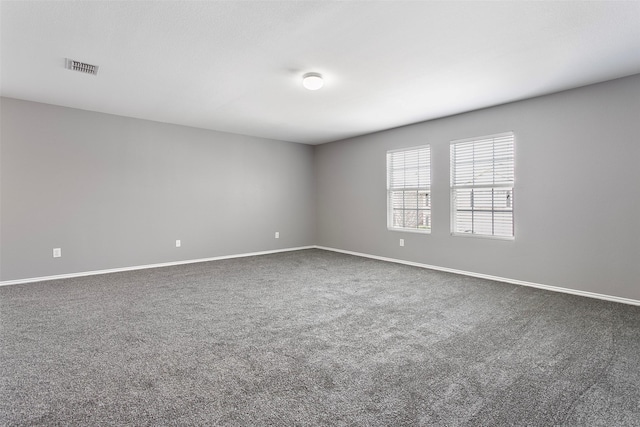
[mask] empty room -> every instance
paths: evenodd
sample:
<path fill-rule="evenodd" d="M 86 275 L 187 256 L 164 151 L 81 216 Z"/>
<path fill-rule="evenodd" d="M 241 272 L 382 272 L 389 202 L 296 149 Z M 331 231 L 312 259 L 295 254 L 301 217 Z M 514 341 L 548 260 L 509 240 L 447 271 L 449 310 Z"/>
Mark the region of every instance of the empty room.
<path fill-rule="evenodd" d="M 154 425 L 295 426 L 640 426 L 640 1 L 12 1 L 0 0 L 0 426 L 150 426 Z"/>

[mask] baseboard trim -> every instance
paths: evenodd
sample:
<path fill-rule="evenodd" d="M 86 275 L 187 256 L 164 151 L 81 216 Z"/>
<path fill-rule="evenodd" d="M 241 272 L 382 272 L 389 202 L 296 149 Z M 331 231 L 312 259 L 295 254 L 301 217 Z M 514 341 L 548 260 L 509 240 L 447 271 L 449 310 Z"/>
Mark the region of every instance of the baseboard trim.
<path fill-rule="evenodd" d="M 421 263 L 386 257 L 322 246 L 314 246 L 319 249 L 379 260 L 423 268 L 452 273 L 473 277 L 508 283 L 518 285 L 542 289 L 550 291 L 570 294 L 620 303 L 631 305 L 640 306 L 640 300 L 626 298 L 572 289 L 541 284 L 519 280 L 471 272 Z"/>
<path fill-rule="evenodd" d="M 0 281 L 0 286 L 14 285 L 46 281 L 89 276 L 113 273 L 172 266 L 205 262 L 229 259 L 255 256 L 294 251 L 315 248 L 315 246 L 304 246 L 302 247 L 289 248 L 248 253 L 237 254 L 214 257 L 170 262 L 152 264 L 110 269 L 90 271 L 39 277 L 21 279 L 4 281 Z"/>
<path fill-rule="evenodd" d="M 640 306 L 640 300 L 626 298 L 554 286 L 472 272 L 386 257 L 346 250 L 316 245 L 306 246 L 237 254 L 188 260 L 134 266 L 101 270 L 28 278 L 4 281 L 0 281 L 0 286 L 4 286 L 89 276 L 147 269 L 205 262 L 229 259 L 264 255 L 308 249 L 317 249 L 324 250 L 378 260 L 457 274 L 518 285 L 598 299 L 631 305 Z"/>

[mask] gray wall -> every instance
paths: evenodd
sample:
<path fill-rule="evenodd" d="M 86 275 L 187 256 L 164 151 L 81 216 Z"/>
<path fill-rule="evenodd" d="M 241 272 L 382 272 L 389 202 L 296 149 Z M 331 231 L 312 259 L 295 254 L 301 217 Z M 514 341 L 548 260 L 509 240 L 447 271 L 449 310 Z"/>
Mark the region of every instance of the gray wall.
<path fill-rule="evenodd" d="M 318 245 L 513 279 L 640 300 L 640 74 L 630 77 L 551 95 L 427 122 L 316 147 L 317 241 Z M 498 133 L 512 130 L 516 136 L 515 241 L 450 236 L 449 144 L 451 140 Z M 386 150 L 431 143 L 433 231 L 429 236 L 386 230 Z M 399 247 L 399 238 L 405 239 L 406 247 Z"/>
<path fill-rule="evenodd" d="M 0 281 L 211 257 L 318 244 L 324 246 L 473 272 L 640 300 L 640 75 L 605 83 L 315 147 L 133 119 L 11 99 L 1 98 L 0 167 Z M 450 236 L 449 189 L 449 140 L 514 130 L 516 138 L 515 241 Z M 433 230 L 430 236 L 386 230 L 386 150 L 431 143 L 433 179 Z M 62 247 L 63 258 L 52 259 L 53 247 Z M 175 248 L 175 239 L 182 239 L 182 248 Z M 274 231 L 281 231 L 281 240 L 274 239 Z M 405 239 L 406 247 L 398 247 L 399 238 Z"/>
<path fill-rule="evenodd" d="M 202 258 L 309 245 L 315 244 L 315 219 L 313 163 L 314 147 L 303 145 L 191 128 L 17 100 L 2 98 L 1 103 L 1 260 L 0 281 Z M 62 247 L 62 258 L 52 258 L 53 247 Z M 175 248 L 175 239 L 182 239 L 182 248 Z M 274 239 L 274 231 L 279 231 L 281 239 Z"/>

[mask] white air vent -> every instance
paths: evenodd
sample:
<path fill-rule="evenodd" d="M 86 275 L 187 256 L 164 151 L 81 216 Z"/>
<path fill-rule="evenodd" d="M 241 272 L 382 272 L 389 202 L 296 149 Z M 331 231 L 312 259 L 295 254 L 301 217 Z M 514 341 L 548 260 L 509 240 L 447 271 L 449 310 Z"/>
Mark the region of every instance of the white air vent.
<path fill-rule="evenodd" d="M 97 75 L 98 70 L 98 66 L 85 63 L 67 58 L 66 59 L 66 67 L 67 69 L 81 72 L 94 75 Z"/>

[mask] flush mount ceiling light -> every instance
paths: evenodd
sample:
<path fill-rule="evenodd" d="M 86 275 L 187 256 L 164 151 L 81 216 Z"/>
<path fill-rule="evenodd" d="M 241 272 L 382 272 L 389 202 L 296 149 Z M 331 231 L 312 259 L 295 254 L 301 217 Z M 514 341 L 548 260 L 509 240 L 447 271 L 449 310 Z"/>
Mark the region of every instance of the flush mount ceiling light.
<path fill-rule="evenodd" d="M 317 90 L 323 87 L 324 82 L 321 74 L 313 72 L 308 72 L 303 77 L 303 85 L 306 89 L 311 90 Z"/>

